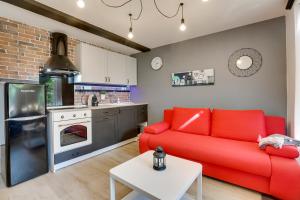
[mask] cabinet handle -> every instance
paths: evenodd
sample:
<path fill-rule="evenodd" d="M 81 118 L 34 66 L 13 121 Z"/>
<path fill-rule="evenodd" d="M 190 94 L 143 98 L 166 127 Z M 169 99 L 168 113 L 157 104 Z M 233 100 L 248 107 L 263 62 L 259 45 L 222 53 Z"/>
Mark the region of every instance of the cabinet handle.
<path fill-rule="evenodd" d="M 128 85 L 130 81 L 128 80 L 130 79 L 127 79 L 127 83 Z"/>
<path fill-rule="evenodd" d="M 108 77 L 109 81 L 110 83 L 110 77 Z"/>
<path fill-rule="evenodd" d="M 108 77 L 105 77 L 105 82 L 108 82 Z"/>

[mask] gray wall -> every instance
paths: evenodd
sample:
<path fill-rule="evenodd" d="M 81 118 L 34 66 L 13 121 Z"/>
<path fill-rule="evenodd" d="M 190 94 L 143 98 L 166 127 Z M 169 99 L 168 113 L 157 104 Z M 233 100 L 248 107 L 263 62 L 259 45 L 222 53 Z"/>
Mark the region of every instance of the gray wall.
<path fill-rule="evenodd" d="M 149 119 L 150 123 L 158 121 L 162 118 L 162 112 L 164 108 L 169 108 L 174 106 L 191 107 L 204 107 L 234 109 L 263 109 L 268 114 L 286 116 L 286 106 L 287 102 L 286 91 L 286 53 L 285 30 L 285 17 L 278 18 L 258 23 L 189 40 L 153 49 L 149 52 L 134 55 L 138 61 L 138 87 L 133 90 L 132 95 L 133 101 L 144 102 L 149 102 Z M 228 69 L 228 58 L 234 51 L 242 48 L 255 48 L 263 55 L 263 62 L 262 67 L 259 72 L 250 77 L 243 78 L 232 75 Z M 209 86 L 171 87 L 171 72 L 180 72 L 206 68 L 215 68 L 215 85 Z M 152 70 L 150 64 L 153 57 L 160 56 L 164 59 L 164 66 L 158 71 Z"/>

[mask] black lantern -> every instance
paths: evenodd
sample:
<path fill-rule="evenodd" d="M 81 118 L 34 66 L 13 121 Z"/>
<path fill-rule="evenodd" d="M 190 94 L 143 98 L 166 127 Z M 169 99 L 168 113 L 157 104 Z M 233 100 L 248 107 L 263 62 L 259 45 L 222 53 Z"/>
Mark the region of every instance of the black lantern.
<path fill-rule="evenodd" d="M 166 154 L 161 146 L 158 146 L 153 154 L 153 168 L 156 170 L 160 171 L 166 169 L 166 159 L 165 161 Z"/>

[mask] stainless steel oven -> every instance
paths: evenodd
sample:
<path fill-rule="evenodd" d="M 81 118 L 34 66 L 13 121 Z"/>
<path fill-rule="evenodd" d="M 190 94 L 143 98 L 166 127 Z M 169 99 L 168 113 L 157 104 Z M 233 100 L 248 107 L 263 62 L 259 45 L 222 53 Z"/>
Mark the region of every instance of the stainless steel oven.
<path fill-rule="evenodd" d="M 60 153 L 66 151 L 84 146 L 91 144 L 92 143 L 91 110 L 81 110 L 79 111 L 72 111 L 58 112 L 54 114 L 53 125 L 53 140 L 53 146 L 54 154 Z"/>

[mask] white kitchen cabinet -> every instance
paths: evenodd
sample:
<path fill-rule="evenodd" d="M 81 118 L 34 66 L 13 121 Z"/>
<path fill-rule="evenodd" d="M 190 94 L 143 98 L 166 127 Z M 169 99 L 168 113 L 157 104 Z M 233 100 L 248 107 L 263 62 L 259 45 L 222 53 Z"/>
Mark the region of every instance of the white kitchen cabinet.
<path fill-rule="evenodd" d="M 77 66 L 80 67 L 80 75 L 75 82 L 90 83 L 106 84 L 125 85 L 137 85 L 137 62 L 135 58 L 127 56 L 114 52 L 113 52 L 84 43 L 80 43 L 77 48 Z"/>
<path fill-rule="evenodd" d="M 109 83 L 114 84 L 120 84 L 125 85 L 126 83 L 125 64 L 125 60 L 127 56 L 118 53 L 112 52 L 108 52 L 107 65 L 107 73 L 109 81 Z"/>
<path fill-rule="evenodd" d="M 127 56 L 125 59 L 125 68 L 126 84 L 129 85 L 137 85 L 137 62 L 136 58 L 131 57 Z"/>
<path fill-rule="evenodd" d="M 78 64 L 76 65 L 80 66 L 80 73 L 81 75 L 80 82 L 101 83 L 105 83 L 107 75 L 107 51 L 103 49 L 87 44 L 83 43 L 80 43 L 78 47 L 78 52 L 77 56 L 78 60 Z"/>

